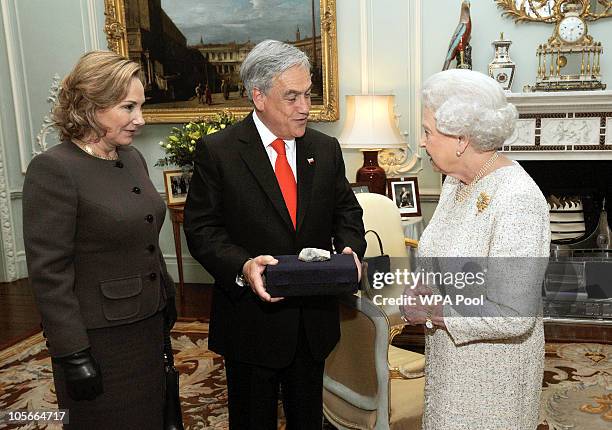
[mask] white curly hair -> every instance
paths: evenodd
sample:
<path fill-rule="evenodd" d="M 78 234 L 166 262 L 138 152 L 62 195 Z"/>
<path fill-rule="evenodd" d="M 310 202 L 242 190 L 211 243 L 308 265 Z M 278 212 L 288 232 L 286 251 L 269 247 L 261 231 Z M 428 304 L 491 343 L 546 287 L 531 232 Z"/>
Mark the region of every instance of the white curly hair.
<path fill-rule="evenodd" d="M 475 149 L 483 152 L 499 149 L 505 140 L 513 134 L 518 116 L 518 112 L 513 104 L 507 102 L 505 94 L 500 85 L 490 77 L 479 72 L 461 69 L 450 69 L 433 75 L 423 84 L 422 95 L 423 107 L 433 112 L 436 120 L 436 128 L 442 133 L 453 136 L 464 136 L 468 138 Z"/>

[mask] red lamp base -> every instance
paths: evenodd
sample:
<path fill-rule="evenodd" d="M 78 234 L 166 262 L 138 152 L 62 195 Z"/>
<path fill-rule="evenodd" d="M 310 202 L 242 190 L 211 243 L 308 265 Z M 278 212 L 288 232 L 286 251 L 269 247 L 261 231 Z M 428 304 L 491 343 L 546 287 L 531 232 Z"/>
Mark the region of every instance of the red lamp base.
<path fill-rule="evenodd" d="M 357 172 L 356 178 L 357 182 L 366 182 L 369 186 L 370 192 L 386 195 L 386 174 L 383 168 L 378 165 L 378 150 L 363 150 L 364 160 L 364 164 Z"/>

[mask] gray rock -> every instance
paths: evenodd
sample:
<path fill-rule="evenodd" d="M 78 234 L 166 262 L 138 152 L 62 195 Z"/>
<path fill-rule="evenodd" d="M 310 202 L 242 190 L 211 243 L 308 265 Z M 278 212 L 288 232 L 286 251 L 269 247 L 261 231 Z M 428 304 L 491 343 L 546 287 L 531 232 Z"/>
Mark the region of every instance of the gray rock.
<path fill-rule="evenodd" d="M 301 250 L 298 259 L 302 261 L 309 262 L 325 261 L 330 260 L 330 252 L 326 250 L 315 248 L 305 248 Z"/>

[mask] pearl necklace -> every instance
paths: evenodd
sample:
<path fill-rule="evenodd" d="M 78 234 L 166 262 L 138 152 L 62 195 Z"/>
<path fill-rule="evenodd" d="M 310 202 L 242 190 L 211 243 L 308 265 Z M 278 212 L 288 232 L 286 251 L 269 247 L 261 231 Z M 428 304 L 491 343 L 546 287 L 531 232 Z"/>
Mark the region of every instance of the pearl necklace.
<path fill-rule="evenodd" d="M 455 202 L 458 203 L 463 202 L 471 193 L 476 184 L 487 172 L 493 165 L 499 156 L 499 153 L 496 151 L 491 157 L 488 161 L 486 161 L 473 179 L 470 183 L 464 186 L 461 184 L 457 187 L 455 195 Z"/>
<path fill-rule="evenodd" d="M 115 151 L 114 155 L 106 156 L 97 154 L 94 150 L 89 143 L 84 142 L 80 139 L 72 138 L 73 142 L 82 150 L 93 157 L 105 160 L 111 161 L 115 161 L 118 159 L 118 155 L 116 151 Z"/>

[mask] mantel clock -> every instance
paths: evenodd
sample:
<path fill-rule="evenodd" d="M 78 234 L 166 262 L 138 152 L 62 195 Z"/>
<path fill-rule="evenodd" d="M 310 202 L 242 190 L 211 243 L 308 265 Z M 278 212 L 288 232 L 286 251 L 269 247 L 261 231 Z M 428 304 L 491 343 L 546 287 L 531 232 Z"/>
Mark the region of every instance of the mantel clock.
<path fill-rule="evenodd" d="M 603 51 L 602 43 L 594 40 L 589 33 L 588 22 L 612 16 L 612 0 L 496 0 L 498 6 L 504 9 L 504 14 L 513 18 L 518 22 L 541 22 L 555 25 L 552 36 L 537 47 L 536 53 L 538 60 L 536 83 L 526 89 L 533 91 L 592 90 L 605 89 L 606 85 L 601 80 L 600 62 Z"/>

